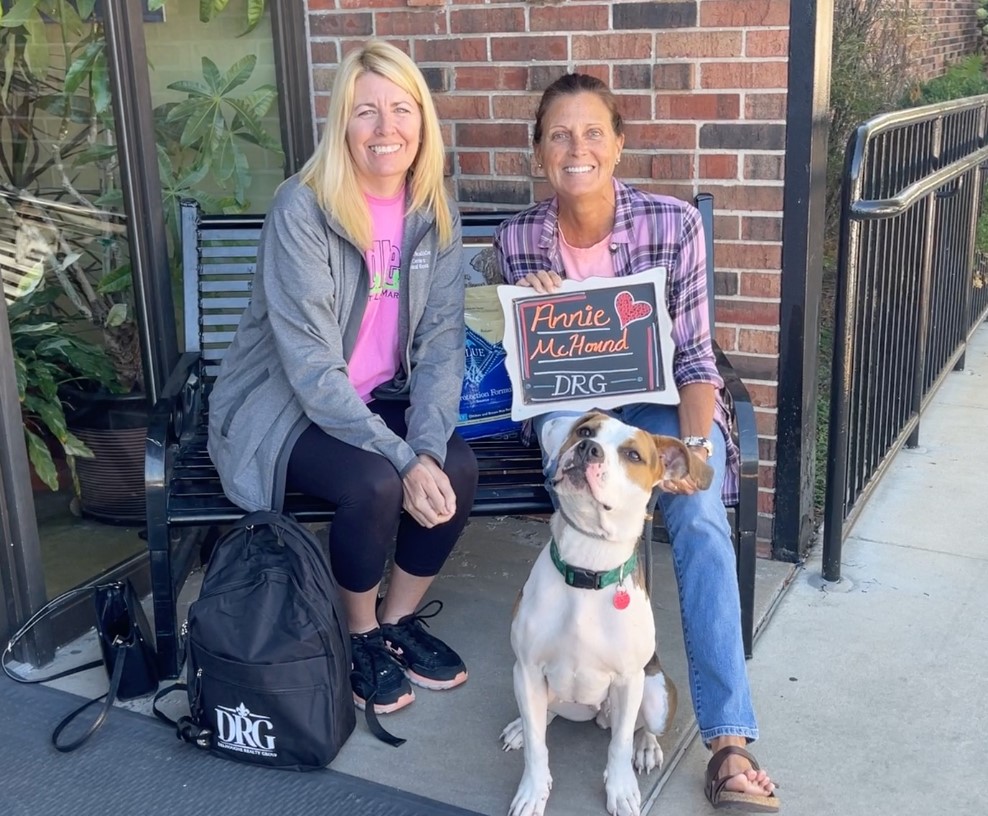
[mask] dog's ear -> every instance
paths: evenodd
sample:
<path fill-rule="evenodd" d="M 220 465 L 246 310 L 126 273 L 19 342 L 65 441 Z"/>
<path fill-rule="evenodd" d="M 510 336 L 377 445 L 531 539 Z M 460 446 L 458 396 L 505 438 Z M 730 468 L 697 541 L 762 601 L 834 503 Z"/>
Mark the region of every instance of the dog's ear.
<path fill-rule="evenodd" d="M 573 416 L 562 416 L 549 419 L 542 424 L 539 435 L 539 444 L 542 450 L 548 453 L 550 460 L 557 459 L 562 447 L 579 417 Z"/>
<path fill-rule="evenodd" d="M 661 481 L 678 481 L 689 475 L 701 489 L 708 489 L 713 479 L 713 471 L 712 467 L 691 453 L 687 447 L 679 440 L 671 437 L 656 435 L 652 436 L 661 461 L 663 465 L 663 472 Z"/>

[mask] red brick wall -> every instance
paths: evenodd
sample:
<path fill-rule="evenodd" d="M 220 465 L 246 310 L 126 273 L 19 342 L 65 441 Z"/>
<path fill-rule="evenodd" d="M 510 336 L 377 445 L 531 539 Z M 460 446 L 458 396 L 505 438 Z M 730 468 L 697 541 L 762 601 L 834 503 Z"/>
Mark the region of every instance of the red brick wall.
<path fill-rule="evenodd" d="M 977 7 L 973 0 L 913 0 L 913 7 L 920 17 L 919 23 L 921 32 L 914 46 L 917 80 L 924 81 L 939 76 L 952 64 L 976 51 L 982 40 L 975 12 Z"/>
<path fill-rule="evenodd" d="M 531 124 L 541 91 L 564 71 L 577 70 L 598 75 L 616 91 L 628 127 L 620 178 L 642 188 L 689 199 L 700 189 L 715 194 L 718 278 L 716 337 L 747 382 L 756 405 L 761 444 L 760 536 L 764 547 L 772 528 L 776 403 L 789 0 L 665 0 L 658 2 L 471 0 L 308 0 L 313 80 L 317 118 L 323 118 L 338 57 L 372 35 L 387 39 L 410 53 L 426 75 L 438 107 L 449 152 L 450 189 L 464 209 L 520 208 L 549 194 L 531 159 Z"/>

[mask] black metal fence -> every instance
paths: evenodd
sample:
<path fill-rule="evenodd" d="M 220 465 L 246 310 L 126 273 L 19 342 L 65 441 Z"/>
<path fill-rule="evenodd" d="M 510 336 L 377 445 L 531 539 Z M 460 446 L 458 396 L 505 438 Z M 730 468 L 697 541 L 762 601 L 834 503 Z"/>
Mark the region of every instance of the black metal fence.
<path fill-rule="evenodd" d="M 975 250 L 988 180 L 988 95 L 886 114 L 863 124 L 850 139 L 845 169 L 839 248 L 822 575 L 828 580 L 839 580 L 842 540 L 891 458 L 901 447 L 918 445 L 920 414 L 948 371 L 963 367 L 967 338 L 988 312 L 988 258 Z"/>

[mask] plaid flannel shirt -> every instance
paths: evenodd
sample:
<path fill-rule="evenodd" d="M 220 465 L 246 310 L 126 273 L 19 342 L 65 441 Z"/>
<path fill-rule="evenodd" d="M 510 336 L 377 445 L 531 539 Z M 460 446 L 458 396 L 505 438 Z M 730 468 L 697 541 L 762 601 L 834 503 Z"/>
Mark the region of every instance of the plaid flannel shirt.
<path fill-rule="evenodd" d="M 717 369 L 711 343 L 706 270 L 706 252 L 701 217 L 695 207 L 678 199 L 646 193 L 615 180 L 616 208 L 611 247 L 617 277 L 626 276 L 660 266 L 667 269 L 666 302 L 672 322 L 672 340 L 675 346 L 673 373 L 677 388 L 693 383 L 709 383 L 717 389 L 714 420 L 726 437 L 728 466 L 722 490 L 722 498 L 726 504 L 736 504 L 738 493 L 739 452 L 731 437 L 729 418 L 722 396 L 723 381 Z M 553 197 L 513 216 L 500 224 L 493 241 L 504 279 L 512 285 L 532 272 L 551 270 L 566 278 L 558 243 L 558 200 Z"/>

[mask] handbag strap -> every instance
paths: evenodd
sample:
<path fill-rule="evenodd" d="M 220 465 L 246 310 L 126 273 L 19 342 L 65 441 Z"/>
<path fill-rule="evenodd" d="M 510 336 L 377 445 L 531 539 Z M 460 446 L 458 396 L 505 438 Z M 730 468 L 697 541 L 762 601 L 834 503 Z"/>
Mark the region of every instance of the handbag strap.
<path fill-rule="evenodd" d="M 122 639 L 118 636 L 112 644 L 115 652 L 114 667 L 107 693 L 88 701 L 65 717 L 54 729 L 51 739 L 54 746 L 60 752 L 67 753 L 75 750 L 87 741 L 105 722 L 116 698 L 123 673 L 123 669 L 127 652 Z M 88 708 L 102 700 L 103 704 L 101 711 L 89 727 L 80 737 L 69 743 L 60 743 L 58 738 L 64 729 L 79 715 Z"/>
<path fill-rule="evenodd" d="M 97 660 L 43 677 L 28 679 L 13 672 L 8 665 L 8 656 L 12 656 L 14 648 L 20 641 L 34 626 L 57 609 L 63 606 L 70 600 L 82 594 L 95 592 L 96 584 L 88 584 L 68 591 L 58 596 L 47 603 L 31 616 L 25 623 L 9 640 L 0 659 L 0 666 L 8 677 L 17 682 L 25 684 L 42 683 L 72 675 L 83 671 L 102 666 L 103 660 Z"/>

